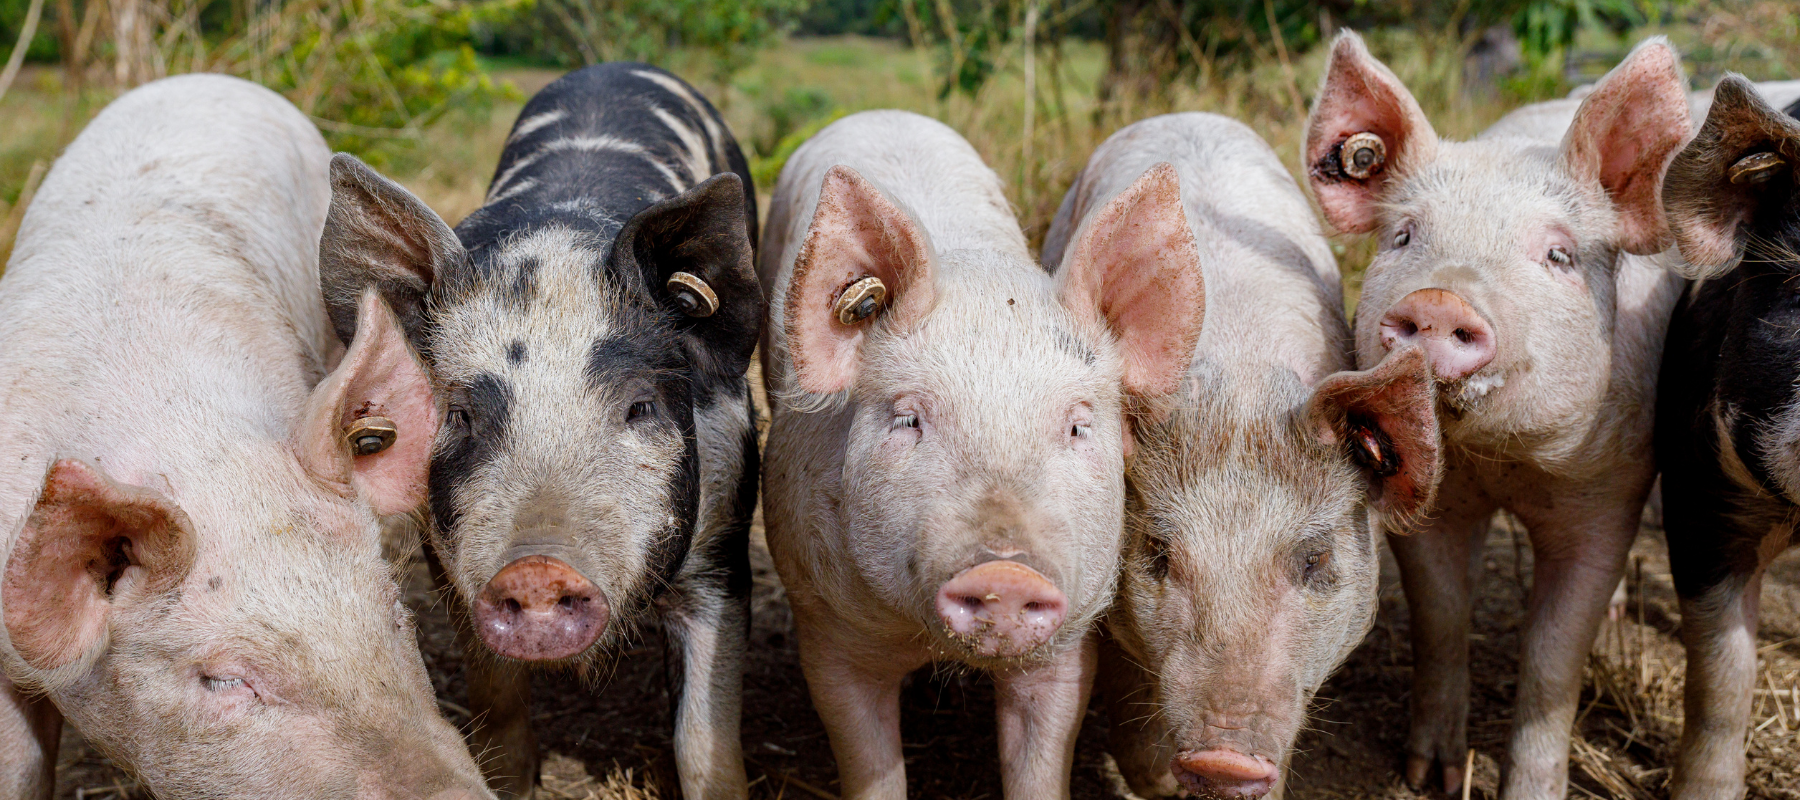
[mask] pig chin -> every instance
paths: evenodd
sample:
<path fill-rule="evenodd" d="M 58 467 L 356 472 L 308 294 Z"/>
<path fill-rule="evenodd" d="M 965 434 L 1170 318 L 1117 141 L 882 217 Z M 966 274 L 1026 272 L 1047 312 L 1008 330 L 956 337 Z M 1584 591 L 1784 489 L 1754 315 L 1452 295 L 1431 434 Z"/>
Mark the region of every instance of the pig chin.
<path fill-rule="evenodd" d="M 1493 404 L 1498 393 L 1506 384 L 1506 375 L 1498 369 L 1486 369 L 1459 380 L 1439 383 L 1439 396 L 1446 411 L 1456 419 L 1479 413 Z"/>

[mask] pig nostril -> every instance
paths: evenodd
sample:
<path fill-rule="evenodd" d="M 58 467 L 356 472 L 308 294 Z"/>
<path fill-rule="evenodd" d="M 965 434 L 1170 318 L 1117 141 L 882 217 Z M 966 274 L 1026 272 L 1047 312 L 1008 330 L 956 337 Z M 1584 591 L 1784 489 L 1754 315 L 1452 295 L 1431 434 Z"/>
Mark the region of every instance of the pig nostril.
<path fill-rule="evenodd" d="M 1416 336 L 1419 331 L 1418 325 L 1409 319 L 1401 323 L 1402 334 L 1408 337 Z"/>
<path fill-rule="evenodd" d="M 575 598 L 572 596 L 565 595 L 558 600 L 558 605 L 565 610 L 573 609 L 575 604 Z"/>
<path fill-rule="evenodd" d="M 1466 328 L 1456 328 L 1454 334 L 1458 341 L 1464 344 L 1469 344 L 1476 338 Z"/>
<path fill-rule="evenodd" d="M 981 598 L 973 596 L 965 596 L 959 599 L 962 604 L 972 609 L 979 610 L 985 606 L 985 601 Z"/>
<path fill-rule="evenodd" d="M 1034 601 L 1025 604 L 1024 609 L 1027 611 L 1040 611 L 1045 609 L 1045 604 Z"/>
<path fill-rule="evenodd" d="M 507 598 L 504 602 L 507 612 L 515 614 L 522 612 L 522 605 L 514 598 Z"/>

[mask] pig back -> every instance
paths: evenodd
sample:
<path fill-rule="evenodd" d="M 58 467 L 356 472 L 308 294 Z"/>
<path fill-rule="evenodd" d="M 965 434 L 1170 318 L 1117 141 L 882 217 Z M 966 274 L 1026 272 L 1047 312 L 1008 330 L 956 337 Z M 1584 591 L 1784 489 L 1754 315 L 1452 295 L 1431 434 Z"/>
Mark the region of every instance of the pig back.
<path fill-rule="evenodd" d="M 1044 241 L 1043 263 L 1054 272 L 1084 220 L 1158 162 L 1170 162 L 1179 172 L 1184 209 L 1198 245 L 1205 283 L 1204 321 L 1191 368 L 1261 377 L 1270 367 L 1292 369 L 1307 386 L 1330 373 L 1349 367 L 1349 334 L 1344 318 L 1340 274 L 1308 201 L 1276 155 L 1256 133 L 1242 123 L 1220 115 L 1194 112 L 1157 116 L 1120 129 L 1097 149 L 1060 208 Z"/>
<path fill-rule="evenodd" d="M 97 458 L 116 479 L 167 484 L 189 458 L 217 458 L 220 448 L 260 448 L 280 443 L 326 365 L 331 339 L 316 283 L 317 244 L 329 195 L 325 142 L 301 113 L 280 96 L 247 81 L 199 74 L 150 83 L 110 104 L 75 140 L 51 170 L 23 220 L 15 249 L 0 285 L 0 455 L 9 466 L 0 475 L 0 544 L 11 542 L 52 458 Z"/>

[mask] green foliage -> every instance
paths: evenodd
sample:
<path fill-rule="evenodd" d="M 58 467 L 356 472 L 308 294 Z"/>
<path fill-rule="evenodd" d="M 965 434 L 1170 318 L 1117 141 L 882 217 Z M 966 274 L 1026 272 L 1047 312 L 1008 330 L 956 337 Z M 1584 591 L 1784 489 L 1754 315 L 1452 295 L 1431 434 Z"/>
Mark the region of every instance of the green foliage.
<path fill-rule="evenodd" d="M 28 12 L 30 0 L 0 0 L 0 62 L 10 57 L 12 47 L 16 44 Z M 53 26 L 49 23 L 50 9 L 46 7 L 34 36 L 26 49 L 26 60 L 34 62 L 51 62 L 61 57 Z"/>
<path fill-rule="evenodd" d="M 750 61 L 756 49 L 774 41 L 807 6 L 809 0 L 535 0 L 535 13 L 498 37 L 520 53 L 565 66 L 620 60 L 666 63 L 673 53 L 683 50 L 705 54 L 713 79 L 721 84 Z"/>
<path fill-rule="evenodd" d="M 1581 30 L 1605 30 L 1620 36 L 1630 29 L 1655 21 L 1659 15 L 1656 5 L 1638 0 L 1529 0 L 1513 14 L 1511 21 L 1523 49 L 1528 57 L 1540 59 L 1571 46 Z"/>

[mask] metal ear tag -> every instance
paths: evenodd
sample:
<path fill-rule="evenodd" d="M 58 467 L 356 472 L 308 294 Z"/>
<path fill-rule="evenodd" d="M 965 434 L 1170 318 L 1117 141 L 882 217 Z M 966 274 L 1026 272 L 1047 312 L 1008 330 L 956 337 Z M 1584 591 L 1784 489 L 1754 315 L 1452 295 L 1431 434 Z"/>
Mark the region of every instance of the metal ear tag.
<path fill-rule="evenodd" d="M 1727 174 L 1731 183 L 1735 185 L 1758 184 L 1766 182 L 1774 177 L 1787 164 L 1778 154 L 1771 152 L 1763 152 L 1747 156 L 1739 160 L 1728 169 Z"/>
<path fill-rule="evenodd" d="M 384 451 L 393 445 L 397 437 L 397 427 L 390 418 L 371 416 L 356 419 L 347 430 L 345 436 L 356 456 L 368 456 Z"/>
<path fill-rule="evenodd" d="M 1341 145 L 1340 152 L 1341 167 L 1344 173 L 1359 180 L 1368 179 L 1385 161 L 1387 156 L 1385 143 L 1379 136 L 1366 132 L 1361 132 L 1350 137 Z"/>
<path fill-rule="evenodd" d="M 859 279 L 846 287 L 834 306 L 834 314 L 840 323 L 847 326 L 854 325 L 871 317 L 880 310 L 884 303 L 887 295 L 885 284 L 877 277 L 870 276 Z"/>
<path fill-rule="evenodd" d="M 667 281 L 664 287 L 672 294 L 684 313 L 692 317 L 709 317 L 719 309 L 718 298 L 705 281 L 696 276 L 686 272 L 674 272 Z"/>

